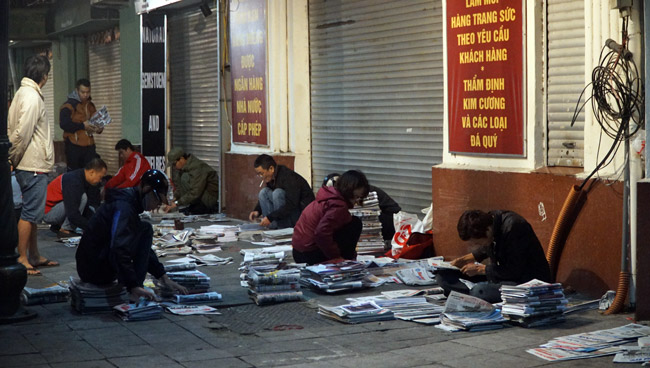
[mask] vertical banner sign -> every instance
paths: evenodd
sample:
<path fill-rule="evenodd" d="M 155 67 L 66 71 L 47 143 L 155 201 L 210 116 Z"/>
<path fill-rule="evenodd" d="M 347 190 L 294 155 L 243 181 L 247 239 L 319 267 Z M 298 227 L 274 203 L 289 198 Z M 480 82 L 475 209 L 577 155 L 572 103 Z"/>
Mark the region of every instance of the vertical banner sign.
<path fill-rule="evenodd" d="M 448 82 L 449 110 L 449 152 L 487 155 L 524 155 L 523 56 L 523 12 L 522 0 L 447 0 L 447 20 Z"/>
<path fill-rule="evenodd" d="M 142 153 L 154 169 L 165 170 L 166 126 L 166 18 L 164 14 L 142 14 L 141 19 L 141 65 L 142 141 Z"/>
<path fill-rule="evenodd" d="M 266 72 L 266 37 L 267 33 L 266 22 L 266 0 L 231 0 L 230 9 L 230 39 L 232 87 L 233 143 L 247 143 L 264 146 L 268 145 L 266 97 L 267 93 Z"/>

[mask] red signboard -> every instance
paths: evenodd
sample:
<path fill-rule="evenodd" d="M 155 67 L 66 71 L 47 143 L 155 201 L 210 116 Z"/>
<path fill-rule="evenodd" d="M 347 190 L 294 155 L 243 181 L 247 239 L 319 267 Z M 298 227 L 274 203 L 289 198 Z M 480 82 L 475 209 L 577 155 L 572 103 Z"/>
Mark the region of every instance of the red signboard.
<path fill-rule="evenodd" d="M 266 19 L 267 15 L 266 0 L 231 0 L 230 7 L 230 45 L 232 88 L 232 110 L 233 122 L 232 129 L 233 143 L 249 143 L 257 145 L 268 145 L 267 118 L 267 109 L 266 40 L 267 36 Z"/>
<path fill-rule="evenodd" d="M 451 153 L 490 155 L 524 155 L 523 44 L 523 11 L 522 0 L 447 0 L 447 20 L 448 82 L 449 110 L 449 149 Z"/>

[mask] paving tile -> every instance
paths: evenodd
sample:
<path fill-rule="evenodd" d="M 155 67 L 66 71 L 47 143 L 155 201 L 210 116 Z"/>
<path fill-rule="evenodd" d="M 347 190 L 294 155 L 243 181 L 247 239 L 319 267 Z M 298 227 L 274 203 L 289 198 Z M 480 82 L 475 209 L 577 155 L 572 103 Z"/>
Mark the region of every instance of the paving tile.
<path fill-rule="evenodd" d="M 46 365 L 47 363 L 46 359 L 42 355 L 38 353 L 28 354 L 4 355 L 0 355 L 0 367 L 29 367 L 41 365 Z"/>
<path fill-rule="evenodd" d="M 252 351 L 250 352 L 254 354 L 252 354 L 239 357 L 242 360 L 256 367 L 264 367 L 279 366 L 295 364 L 300 364 L 307 363 L 308 360 L 294 353 L 289 352 L 275 353 L 264 353 L 258 354 Z"/>
<path fill-rule="evenodd" d="M 537 367 L 543 365 L 543 362 L 531 359 L 533 357 L 519 357 L 497 352 L 489 352 L 476 355 L 470 355 L 453 359 L 445 359 L 443 363 L 447 366 L 458 368 L 474 367 L 495 368 L 522 368 Z M 470 350 L 474 348 L 469 347 L 466 349 Z"/>
<path fill-rule="evenodd" d="M 183 366 L 187 368 L 212 368 L 216 367 L 223 368 L 243 368 L 254 367 L 240 359 L 236 358 L 226 358 L 224 359 L 214 359 L 198 361 L 183 362 Z"/>
<path fill-rule="evenodd" d="M 369 331 L 360 324 L 356 325 L 346 325 L 340 324 L 342 325 L 328 326 L 329 327 L 310 328 L 309 331 L 316 335 L 320 337 L 324 337 L 342 335 L 346 335 L 358 333 L 363 333 Z"/>
<path fill-rule="evenodd" d="M 319 336 L 310 331 L 305 329 L 301 329 L 299 330 L 277 331 L 269 331 L 269 330 L 256 333 L 255 335 L 261 337 L 266 338 L 273 341 L 283 341 L 298 340 L 314 338 Z"/>
<path fill-rule="evenodd" d="M 133 345 L 129 344 L 123 345 L 114 344 L 110 344 L 105 346 L 94 346 L 101 354 L 107 358 L 130 357 L 134 356 L 151 355 L 158 355 L 162 354 L 159 351 L 148 345 Z"/>
<path fill-rule="evenodd" d="M 74 368 L 114 368 L 114 365 L 105 360 L 97 360 L 93 361 L 75 362 L 74 364 Z M 58 363 L 54 364 L 50 364 L 52 368 L 68 368 L 71 366 L 70 363 Z"/>
<path fill-rule="evenodd" d="M 187 346 L 183 347 L 176 346 L 171 350 L 168 345 L 162 349 L 157 350 L 174 360 L 181 363 L 190 361 L 214 359 L 219 359 L 223 358 L 234 357 L 234 354 L 226 350 L 218 349 L 206 344 L 206 347 Z"/>
<path fill-rule="evenodd" d="M 361 368 L 400 367 L 410 367 L 416 365 L 426 365 L 433 362 L 426 357 L 420 356 L 406 356 L 394 354 L 391 352 L 386 353 L 380 353 L 367 356 L 356 357 L 352 357 L 337 361 L 340 364 L 345 367 L 352 368 Z"/>
<path fill-rule="evenodd" d="M 70 362 L 79 362 L 104 359 L 104 356 L 86 342 L 80 341 L 72 341 L 68 343 L 66 348 L 46 349 L 41 350 L 41 353 L 49 363 Z"/>
<path fill-rule="evenodd" d="M 422 357 L 430 362 L 444 363 L 445 361 L 467 356 L 483 354 L 489 351 L 479 348 L 469 348 L 465 345 L 459 344 L 452 341 L 444 341 L 444 342 L 429 344 L 429 345 L 409 347 L 400 349 L 392 350 L 391 353 L 402 356 L 413 357 Z"/>
<path fill-rule="evenodd" d="M 168 368 L 179 368 L 184 366 L 180 364 L 167 357 L 160 355 L 140 355 L 140 356 L 113 358 L 106 359 L 111 363 L 118 367 L 123 368 L 138 368 L 145 367 Z"/>
<path fill-rule="evenodd" d="M 0 341 L 12 343 L 6 343 L 0 344 L 0 356 L 11 355 L 25 354 L 34 353 L 38 353 L 38 349 L 37 349 L 22 335 L 17 331 L 12 331 L 9 333 L 0 333 Z"/>

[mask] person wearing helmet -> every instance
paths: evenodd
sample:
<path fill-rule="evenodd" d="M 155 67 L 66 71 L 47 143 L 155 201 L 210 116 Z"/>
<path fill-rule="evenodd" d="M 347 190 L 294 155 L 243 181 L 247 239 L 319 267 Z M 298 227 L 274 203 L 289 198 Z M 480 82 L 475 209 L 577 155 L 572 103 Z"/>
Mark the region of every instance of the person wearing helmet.
<path fill-rule="evenodd" d="M 76 267 L 81 281 L 99 285 L 108 284 L 116 279 L 127 288 L 133 301 L 143 297 L 153 300 L 157 296 L 142 287 L 146 274 L 150 273 L 164 284 L 182 294 L 186 294 L 188 290 L 168 278 L 162 265 L 152 249 L 153 230 L 151 224 L 140 219 L 139 214 L 146 210 L 151 211 L 167 203 L 168 182 L 166 176 L 159 170 L 149 170 L 143 174 L 138 186 L 124 189 L 108 189 L 105 200 L 90 221 L 87 230 L 83 233 L 76 254 Z"/>

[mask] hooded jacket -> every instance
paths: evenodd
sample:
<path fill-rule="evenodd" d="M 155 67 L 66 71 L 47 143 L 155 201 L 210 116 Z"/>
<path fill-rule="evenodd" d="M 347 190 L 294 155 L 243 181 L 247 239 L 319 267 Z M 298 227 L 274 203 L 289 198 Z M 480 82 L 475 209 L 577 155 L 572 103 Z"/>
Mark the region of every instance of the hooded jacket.
<path fill-rule="evenodd" d="M 21 86 L 14 97 L 8 113 L 8 119 L 7 134 L 12 145 L 9 151 L 9 158 L 16 169 L 25 171 L 40 172 L 50 172 L 54 164 L 54 148 L 51 134 L 46 115 L 44 99 L 38 84 L 28 77 L 21 79 Z"/>
<path fill-rule="evenodd" d="M 200 202 L 208 208 L 218 208 L 219 188 L 218 176 L 215 170 L 203 161 L 190 154 L 186 163 L 181 170 L 173 170 L 173 179 L 175 187 L 174 195 L 177 199 L 179 205 L 186 206 Z"/>
<path fill-rule="evenodd" d="M 112 178 L 105 184 L 105 189 L 119 188 L 118 189 L 137 186 L 140 182 L 142 175 L 147 171 L 151 169 L 149 162 L 140 152 L 133 151 L 124 164 Z"/>
<path fill-rule="evenodd" d="M 147 244 L 137 243 L 142 220 L 138 216 L 144 210 L 141 203 L 141 197 L 136 188 L 110 189 L 106 194 L 106 200 L 89 222 L 88 230 L 83 233 L 76 254 L 77 267 L 84 267 L 88 269 L 106 269 L 105 264 L 109 263 L 119 282 L 130 290 L 135 287 L 141 287 L 144 280 L 138 280 L 132 261 L 137 251 L 136 246 L 148 246 L 148 272 L 158 279 L 165 273 L 164 266 L 159 262 L 155 253 L 151 248 L 151 240 Z"/>
<path fill-rule="evenodd" d="M 80 146 L 90 146 L 95 144 L 93 136 L 86 131 L 83 122 L 89 120 L 96 111 L 96 107 L 92 102 L 90 98 L 86 101 L 82 103 L 77 91 L 75 90 L 68 95 L 68 100 L 62 106 L 60 110 L 60 127 L 64 130 L 63 139 Z"/>
<path fill-rule="evenodd" d="M 348 210 L 353 207 L 351 203 L 347 201 L 335 187 L 322 187 L 317 193 L 315 201 L 311 202 L 303 211 L 294 229 L 292 240 L 293 247 L 296 251 L 303 252 L 308 252 L 320 249 L 328 259 L 332 259 L 341 257 L 339 248 L 334 239 L 334 233 L 342 227 L 352 221 L 352 216 Z"/>

